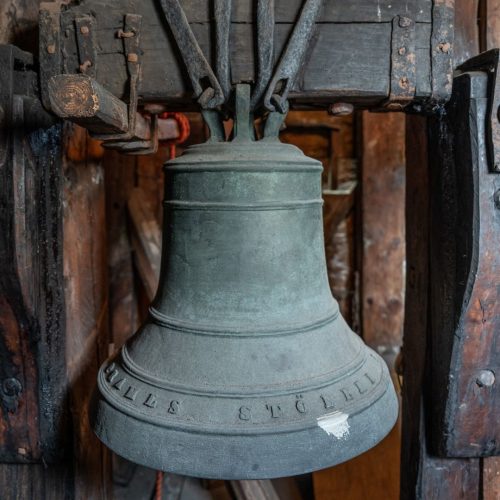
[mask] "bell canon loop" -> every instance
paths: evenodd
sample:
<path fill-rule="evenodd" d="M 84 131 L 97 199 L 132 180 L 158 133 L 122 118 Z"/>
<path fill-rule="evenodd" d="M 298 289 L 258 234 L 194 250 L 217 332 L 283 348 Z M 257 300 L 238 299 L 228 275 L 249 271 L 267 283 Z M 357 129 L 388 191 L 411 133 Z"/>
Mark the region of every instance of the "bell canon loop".
<path fill-rule="evenodd" d="M 225 141 L 214 112 L 204 112 L 213 136 L 205 143 L 189 147 L 182 156 L 165 164 L 166 190 L 161 277 L 147 321 L 122 349 L 101 367 L 91 415 L 93 428 L 100 439 L 120 456 L 149 467 L 197 477 L 228 479 L 254 479 L 295 475 L 331 466 L 347 460 L 374 446 L 392 429 L 399 411 L 396 394 L 386 364 L 347 326 L 329 289 L 324 252 L 321 187 L 321 163 L 304 155 L 298 148 L 278 141 L 279 127 L 284 117 L 277 112 L 269 113 L 263 138 L 255 141 L 249 111 L 249 86 L 238 85 L 236 95 L 236 120 L 233 141 Z"/>

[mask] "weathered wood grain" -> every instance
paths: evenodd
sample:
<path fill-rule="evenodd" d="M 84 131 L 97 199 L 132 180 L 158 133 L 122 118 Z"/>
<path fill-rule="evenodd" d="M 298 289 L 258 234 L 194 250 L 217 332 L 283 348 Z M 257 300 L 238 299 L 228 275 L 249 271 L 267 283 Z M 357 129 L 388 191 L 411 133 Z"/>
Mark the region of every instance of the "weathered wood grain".
<path fill-rule="evenodd" d="M 89 130 L 96 133 L 122 133 L 128 131 L 128 111 L 126 103 L 114 96 L 91 78 L 85 75 L 58 75 L 51 78 L 48 83 L 48 90 L 51 109 L 59 116 L 65 119 L 69 118 L 85 127 Z"/>
<path fill-rule="evenodd" d="M 62 292 L 61 193 L 61 130 L 58 125 L 49 129 L 30 130 L 24 120 L 26 102 L 14 92 L 30 96 L 37 76 L 30 68 L 32 56 L 12 46 L 0 46 L 0 57 L 3 69 L 0 75 L 0 108 L 4 122 L 0 118 L 0 226 L 0 365 L 0 460 L 8 462 L 52 462 L 64 456 L 65 418 L 64 300 Z"/>
<path fill-rule="evenodd" d="M 432 405 L 432 450 L 443 456 L 479 457 L 499 454 L 500 430 L 497 424 L 500 408 L 499 387 L 494 374 L 500 370 L 500 348 L 496 336 L 500 328 L 500 304 L 497 285 L 500 281 L 500 258 L 496 249 L 500 236 L 500 214 L 494 202 L 494 196 L 497 189 L 497 174 L 490 173 L 486 159 L 485 129 L 487 74 L 481 77 L 474 73 L 470 76 L 466 74 L 454 79 L 454 95 L 446 113 L 434 130 L 443 136 L 437 145 L 440 161 L 434 171 L 433 211 L 434 215 L 431 252 L 432 354 L 431 361 L 433 386 L 430 390 Z"/>
<path fill-rule="evenodd" d="M 146 291 L 148 300 L 152 301 L 157 289 L 160 270 L 161 244 L 161 230 L 154 212 L 148 201 L 148 197 L 146 192 L 140 188 L 135 188 L 131 193 L 128 202 L 128 211 L 130 216 L 132 241 L 135 257 L 135 262 L 143 285 Z"/>
<path fill-rule="evenodd" d="M 115 348 L 119 348 L 135 331 L 138 326 L 138 311 L 132 260 L 132 248 L 128 226 L 127 201 L 136 181 L 136 169 L 137 157 L 124 155 L 114 151 L 107 150 L 103 159 L 105 171 L 106 203 L 106 221 L 108 241 L 109 297 L 110 324 L 112 340 Z"/>
<path fill-rule="evenodd" d="M 377 114 L 364 112 L 362 116 L 361 137 L 361 210 L 362 232 L 362 269 L 361 296 L 362 334 L 365 341 L 371 346 L 380 350 L 395 351 L 401 345 L 403 329 L 405 261 L 405 115 L 392 113 Z"/>
<path fill-rule="evenodd" d="M 322 470 L 313 474 L 315 500 L 331 500 L 335 499 L 354 500 L 368 499 L 373 500 L 397 500 L 399 496 L 399 455 L 400 447 L 399 443 L 400 435 L 399 426 L 396 426 L 386 438 L 376 446 L 363 454 L 333 468 Z"/>
<path fill-rule="evenodd" d="M 79 162 L 64 161 L 64 269 L 67 327 L 66 353 L 70 404 L 73 423 L 74 499 L 104 498 L 108 497 L 111 476 L 109 454 L 90 428 L 88 416 L 89 404 L 94 387 L 98 368 L 108 354 L 108 289 L 106 241 L 104 173 L 101 163 L 85 159 Z M 67 123 L 66 137 L 75 136 L 77 127 Z M 82 132 L 79 140 L 86 143 L 86 131 Z"/>
<path fill-rule="evenodd" d="M 341 97 L 350 97 L 361 104 L 372 105 L 381 103 L 388 96 L 390 76 L 391 24 L 396 15 L 408 16 L 416 22 L 416 60 L 417 76 L 416 96 L 424 100 L 431 95 L 431 21 L 443 11 L 449 8 L 449 2 L 436 5 L 433 11 L 431 0 L 394 1 L 390 3 L 361 0 L 346 3 L 336 0 L 327 2 L 306 62 L 290 96 L 293 103 L 306 103 L 312 99 L 315 105 L 326 105 Z M 137 11 L 127 0 L 120 0 L 112 5 L 102 0 L 90 0 L 80 5 L 72 5 L 61 17 L 61 32 L 67 35 L 61 39 L 64 47 L 64 72 L 78 73 L 80 64 L 74 30 L 74 17 L 92 14 L 96 20 L 96 33 L 98 49 L 95 78 L 107 89 L 121 99 L 126 95 L 127 73 L 122 41 L 116 36 L 117 30 L 123 27 L 123 14 Z M 142 80 L 138 92 L 144 102 L 155 100 L 168 102 L 176 106 L 192 106 L 191 94 L 183 66 L 171 37 L 152 0 L 144 0 L 139 11 L 142 16 L 141 49 Z M 253 29 L 254 13 L 250 2 L 239 1 L 233 4 L 231 52 L 231 75 L 233 83 L 254 79 Z M 211 14 L 208 1 L 182 2 L 194 33 L 208 60 L 214 63 L 211 39 Z M 275 61 L 279 58 L 281 51 L 295 21 L 300 5 L 299 0 L 276 2 Z M 451 53 L 435 52 L 434 58 L 446 60 L 451 57 Z M 453 36 L 449 29 L 442 33 L 443 43 Z M 442 96 L 448 90 L 440 89 Z"/>

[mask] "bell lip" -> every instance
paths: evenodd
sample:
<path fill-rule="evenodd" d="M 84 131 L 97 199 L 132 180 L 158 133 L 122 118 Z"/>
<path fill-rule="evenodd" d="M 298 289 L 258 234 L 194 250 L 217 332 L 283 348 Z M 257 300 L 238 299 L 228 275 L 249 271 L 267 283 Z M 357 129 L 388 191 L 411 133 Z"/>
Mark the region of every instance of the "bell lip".
<path fill-rule="evenodd" d="M 367 451 L 378 444 L 392 429 L 398 420 L 399 403 L 394 386 L 387 371 L 388 381 L 385 392 L 367 408 L 349 417 L 349 431 L 347 436 L 335 437 L 319 426 L 273 434 L 243 435 L 222 435 L 206 434 L 200 431 L 190 431 L 161 427 L 135 418 L 120 412 L 104 399 L 96 386 L 91 399 L 89 415 L 91 427 L 98 438 L 115 453 L 133 462 L 144 466 L 177 474 L 210 479 L 236 480 L 249 479 L 269 479 L 308 473 L 343 463 Z M 258 464 L 257 470 L 251 462 Z M 178 454 L 181 447 L 185 452 Z M 374 423 L 374 415 L 379 416 Z M 113 420 L 113 426 L 108 425 Z"/>

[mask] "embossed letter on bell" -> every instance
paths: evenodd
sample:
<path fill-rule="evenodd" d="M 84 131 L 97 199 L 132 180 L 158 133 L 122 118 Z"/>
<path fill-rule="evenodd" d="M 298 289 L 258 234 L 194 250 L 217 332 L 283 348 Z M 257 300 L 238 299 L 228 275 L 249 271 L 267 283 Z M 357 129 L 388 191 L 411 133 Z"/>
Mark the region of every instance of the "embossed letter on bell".
<path fill-rule="evenodd" d="M 328 286 L 323 239 L 321 185 L 321 165 L 293 146 L 281 143 L 277 136 L 284 115 L 269 113 L 263 139 L 255 141 L 249 115 L 249 86 L 239 84 L 236 95 L 236 124 L 232 141 L 225 141 L 215 114 L 205 113 L 213 135 L 206 143 L 189 147 L 182 156 L 165 164 L 166 191 L 161 279 L 148 320 L 120 351 L 101 367 L 92 415 L 94 429 L 101 440 L 119 455 L 153 468 L 191 476 L 227 479 L 268 478 L 306 473 L 345 461 L 376 445 L 393 427 L 398 411 L 396 394 L 384 361 L 355 335 L 344 321 Z"/>

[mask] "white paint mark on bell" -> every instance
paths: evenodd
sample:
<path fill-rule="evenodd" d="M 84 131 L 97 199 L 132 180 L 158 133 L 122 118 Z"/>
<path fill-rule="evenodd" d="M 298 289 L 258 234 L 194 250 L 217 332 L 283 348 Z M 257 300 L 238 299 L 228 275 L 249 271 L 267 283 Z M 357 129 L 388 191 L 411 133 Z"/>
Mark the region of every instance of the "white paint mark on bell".
<path fill-rule="evenodd" d="M 338 439 L 348 438 L 350 425 L 349 427 L 348 419 L 349 415 L 345 413 L 339 411 L 335 411 L 328 414 L 322 416 L 317 419 L 318 426 L 324 430 L 328 435 L 332 435 Z"/>

